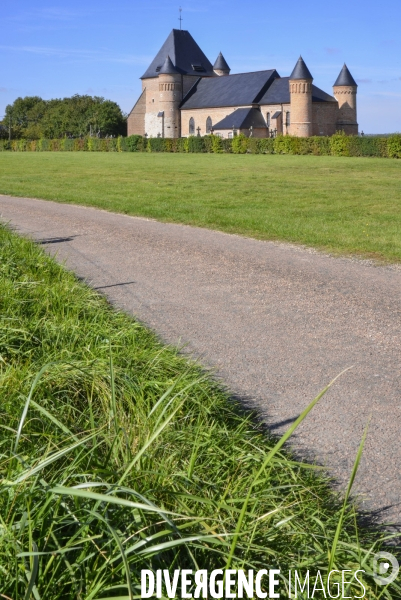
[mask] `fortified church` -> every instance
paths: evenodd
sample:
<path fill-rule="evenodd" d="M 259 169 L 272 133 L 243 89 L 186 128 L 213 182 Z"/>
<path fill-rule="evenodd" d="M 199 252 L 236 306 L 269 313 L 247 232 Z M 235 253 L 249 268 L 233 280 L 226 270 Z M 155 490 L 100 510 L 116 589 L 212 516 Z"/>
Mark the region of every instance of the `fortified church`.
<path fill-rule="evenodd" d="M 356 103 L 357 85 L 346 65 L 341 70 L 333 86 L 333 97 L 313 84 L 313 77 L 301 56 L 289 77 L 281 77 L 275 69 L 230 75 L 230 68 L 221 52 L 213 66 L 188 31 L 173 29 L 158 53 L 142 77 L 142 93 L 128 117 L 128 135 L 139 134 L 143 136 L 173 138 L 197 135 L 213 134 L 226 138 L 242 133 L 261 138 L 284 134 L 303 137 L 332 135 L 338 130 L 344 130 L 347 135 L 358 135 Z"/>

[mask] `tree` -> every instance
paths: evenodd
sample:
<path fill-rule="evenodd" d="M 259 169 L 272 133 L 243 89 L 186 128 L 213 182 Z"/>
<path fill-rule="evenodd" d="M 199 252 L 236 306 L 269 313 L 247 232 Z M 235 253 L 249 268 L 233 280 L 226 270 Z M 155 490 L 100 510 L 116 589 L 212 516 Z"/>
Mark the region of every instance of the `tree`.
<path fill-rule="evenodd" d="M 85 95 L 75 95 L 70 98 L 46 100 L 36 97 L 17 98 L 12 105 L 6 106 L 6 114 L 3 124 L 6 125 L 11 118 L 13 138 L 37 139 L 42 138 L 83 137 L 89 135 L 98 135 L 102 137 L 109 135 L 126 135 L 126 117 L 115 102 L 99 97 L 93 97 Z"/>
<path fill-rule="evenodd" d="M 8 139 L 9 135 L 9 130 L 5 120 L 1 120 L 3 121 L 0 121 L 0 139 Z"/>
<path fill-rule="evenodd" d="M 12 130 L 12 137 L 17 138 L 24 137 L 23 134 L 29 123 L 30 117 L 30 113 L 35 106 L 43 101 L 40 97 L 36 96 L 33 97 L 17 98 L 12 105 L 6 105 L 4 121 L 8 128 L 11 122 Z"/>

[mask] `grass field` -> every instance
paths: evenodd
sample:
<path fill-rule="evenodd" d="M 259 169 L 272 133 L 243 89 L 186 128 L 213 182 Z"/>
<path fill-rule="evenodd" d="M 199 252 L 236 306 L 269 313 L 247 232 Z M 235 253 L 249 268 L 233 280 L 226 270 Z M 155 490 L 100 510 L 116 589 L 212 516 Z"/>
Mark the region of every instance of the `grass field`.
<path fill-rule="evenodd" d="M 241 155 L 93 153 L 4 153 L 0 153 L 0 193 L 48 199 L 94 206 L 113 211 L 238 233 L 266 240 L 280 240 L 307 245 L 335 253 L 350 254 L 393 262 L 401 262 L 401 161 L 380 159 L 266 155 Z"/>
<path fill-rule="evenodd" d="M 140 597 L 140 569 L 164 569 L 281 569 L 281 597 L 288 597 L 288 569 L 310 570 L 312 578 L 319 568 L 324 582 L 330 569 L 365 570 L 366 599 L 401 598 L 401 591 L 397 582 L 388 587 L 376 586 L 371 575 L 372 556 L 380 547 L 379 534 L 358 527 L 356 510 L 346 498 L 344 503 L 334 495 L 326 479 L 310 466 L 298 463 L 268 435 L 196 366 L 179 356 L 175 350 L 161 345 L 150 331 L 115 309 L 42 252 L 40 248 L 0 227 L 0 597 L 13 599 L 88 600 L 111 597 L 127 600 Z M 362 588 L 355 581 L 344 589 L 346 597 L 362 596 Z M 334 587 L 340 574 L 332 576 Z"/>

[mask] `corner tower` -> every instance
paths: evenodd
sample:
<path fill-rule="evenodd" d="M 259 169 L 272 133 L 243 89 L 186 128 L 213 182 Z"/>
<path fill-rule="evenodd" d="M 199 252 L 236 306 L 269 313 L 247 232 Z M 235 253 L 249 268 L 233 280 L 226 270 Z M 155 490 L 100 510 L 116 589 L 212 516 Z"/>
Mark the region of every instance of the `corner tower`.
<path fill-rule="evenodd" d="M 168 55 L 160 70 L 158 78 L 159 82 L 159 109 L 158 118 L 161 119 L 161 137 L 172 138 L 180 137 L 181 133 L 180 128 L 180 114 L 179 107 L 182 97 L 182 93 L 181 76 L 174 66 Z"/>
<path fill-rule="evenodd" d="M 290 98 L 291 122 L 289 134 L 300 137 L 308 137 L 312 135 L 312 84 L 313 78 L 301 56 L 300 56 L 289 78 Z"/>
<path fill-rule="evenodd" d="M 214 64 L 213 69 L 215 74 L 219 76 L 222 76 L 229 75 L 231 70 L 221 52 L 220 52 Z"/>
<path fill-rule="evenodd" d="M 336 130 L 343 130 L 348 135 L 358 135 L 357 110 L 357 102 L 356 98 L 357 94 L 357 85 L 345 63 L 333 86 L 333 93 L 339 105 L 339 111 L 336 126 Z"/>

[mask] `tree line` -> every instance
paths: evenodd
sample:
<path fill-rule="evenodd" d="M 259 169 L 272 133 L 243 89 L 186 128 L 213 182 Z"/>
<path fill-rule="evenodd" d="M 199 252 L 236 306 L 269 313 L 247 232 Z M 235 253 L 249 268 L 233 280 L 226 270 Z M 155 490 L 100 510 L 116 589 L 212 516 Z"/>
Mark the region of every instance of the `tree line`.
<path fill-rule="evenodd" d="M 126 116 L 121 110 L 117 103 L 97 96 L 93 97 L 86 95 L 75 95 L 69 98 L 44 100 L 38 96 L 34 96 L 16 99 L 13 104 L 7 105 L 4 118 L 0 123 L 0 137 L 7 138 L 11 135 L 11 139 L 37 139 L 46 138 L 53 139 L 67 137 L 73 138 L 91 136 L 104 137 L 126 135 Z"/>

